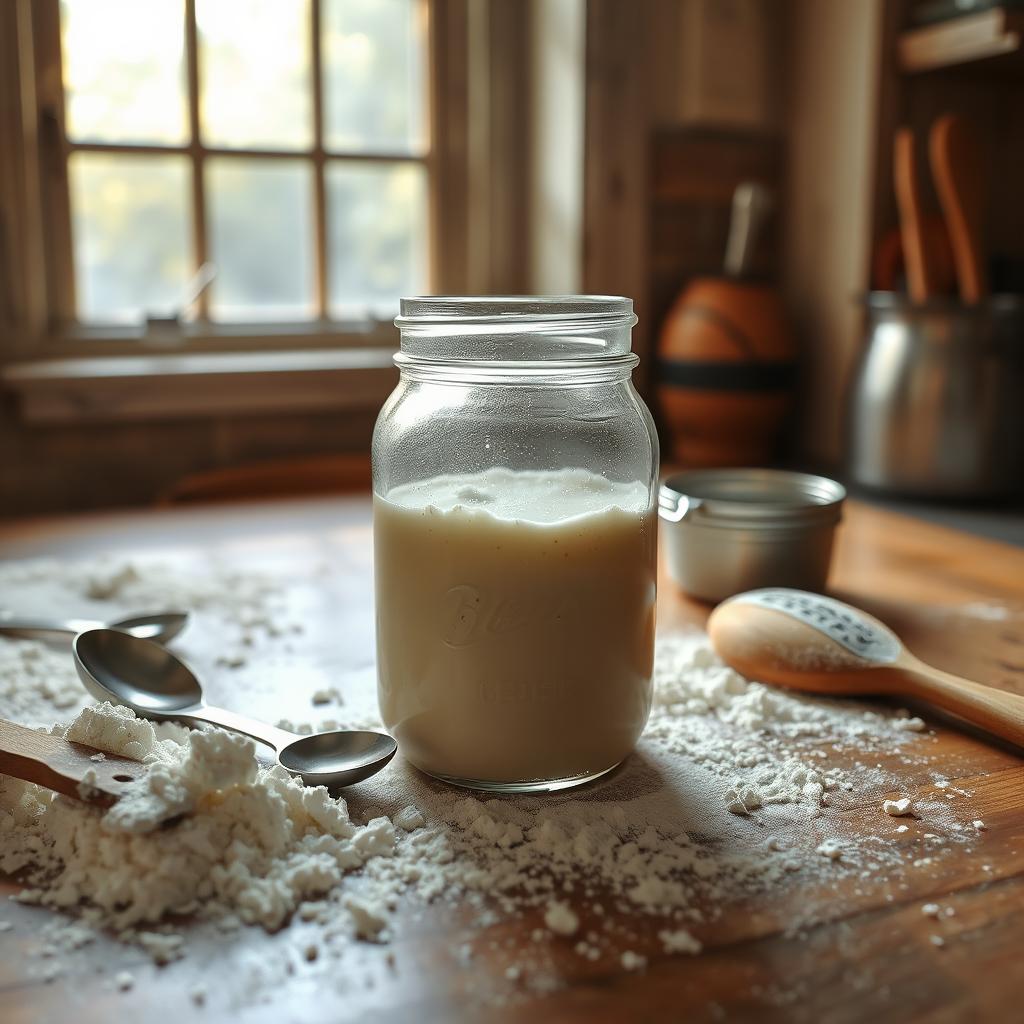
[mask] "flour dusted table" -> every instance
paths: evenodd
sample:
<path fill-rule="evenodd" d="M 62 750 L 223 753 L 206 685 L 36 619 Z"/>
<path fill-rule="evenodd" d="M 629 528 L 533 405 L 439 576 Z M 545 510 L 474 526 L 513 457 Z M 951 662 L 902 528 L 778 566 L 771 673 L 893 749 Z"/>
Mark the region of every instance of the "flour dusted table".
<path fill-rule="evenodd" d="M 0 911 L 16 928 L 0 935 L 0 1020 L 6 1024 L 132 1020 L 151 1024 L 238 1019 L 272 1022 L 371 1019 L 375 1022 L 528 1020 L 532 1023 L 633 1021 L 1005 1021 L 1024 1018 L 1024 760 L 1019 752 L 929 717 L 947 776 L 971 794 L 969 811 L 989 826 L 976 842 L 941 859 L 932 870 L 907 872 L 905 890 L 884 879 L 851 879 L 827 890 L 737 903 L 703 933 L 707 949 L 700 957 L 661 956 L 652 933 L 646 972 L 625 972 L 613 956 L 591 963 L 570 951 L 553 955 L 566 987 L 549 995 L 520 997 L 504 1006 L 482 1005 L 467 994 L 468 982 L 502 974 L 517 945 L 527 943 L 537 922 L 530 919 L 494 925 L 495 953 L 486 942 L 469 968 L 460 963 L 449 913 L 441 911 L 399 924 L 392 947 L 356 946 L 342 959 L 280 969 L 295 947 L 294 935 L 266 936 L 251 930 L 222 938 L 167 969 L 153 968 L 142 954 L 105 940 L 76 953 L 61 977 L 49 984 L 38 978 L 32 959 L 47 912 L 14 904 Z M 310 720 L 309 688 L 324 679 L 339 685 L 355 703 L 373 701 L 372 564 L 369 499 L 351 497 L 41 519 L 0 524 L 0 558 L 156 555 L 200 566 L 210 556 L 241 566 L 327 566 L 324 582 L 298 594 L 296 611 L 310 626 L 294 643 L 306 661 L 306 676 L 281 689 L 271 665 L 252 664 L 234 675 L 213 672 L 214 650 L 188 653 L 217 680 L 210 696 L 268 719 Z M 834 593 L 887 621 L 918 656 L 946 670 L 1024 694 L 1024 551 L 851 502 L 841 533 L 832 581 Z M 663 578 L 659 611 L 661 627 L 702 622 L 708 609 L 685 600 Z M 878 831 L 877 799 L 843 809 L 851 828 Z M 945 947 L 930 943 L 936 925 L 920 911 L 924 901 L 939 901 L 956 912 L 942 923 Z M 131 969 L 137 982 L 129 993 L 114 992 L 110 978 L 120 969 Z M 210 991 L 206 1007 L 193 1005 L 188 992 L 200 983 Z M 925 847 L 919 830 L 909 829 L 904 841 Z M 927 793 L 926 776 L 906 781 Z M 0 893 L 16 892 L 15 884 L 0 880 Z M 636 929 L 658 930 L 638 917 Z"/>

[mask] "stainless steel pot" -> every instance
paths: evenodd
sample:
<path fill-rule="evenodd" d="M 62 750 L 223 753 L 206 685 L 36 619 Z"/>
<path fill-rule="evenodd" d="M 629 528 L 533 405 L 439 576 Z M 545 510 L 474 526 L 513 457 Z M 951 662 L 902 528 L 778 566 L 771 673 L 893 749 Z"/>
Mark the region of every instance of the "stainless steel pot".
<path fill-rule="evenodd" d="M 850 480 L 871 488 L 903 494 L 942 497 L 992 497 L 1019 491 L 1024 483 L 1024 309 L 1017 296 L 997 296 L 978 306 L 966 307 L 951 300 L 934 300 L 916 307 L 901 295 L 875 292 L 867 297 L 868 319 L 866 342 L 852 378 L 847 407 L 847 467 Z"/>
<path fill-rule="evenodd" d="M 667 477 L 659 489 L 659 515 L 663 521 L 662 536 L 670 576 L 685 591 L 695 597 L 716 602 L 744 591 L 773 585 L 815 591 L 823 590 L 827 579 L 836 524 L 840 521 L 846 490 L 838 483 L 825 477 L 789 471 L 762 469 L 716 469 L 684 472 Z"/>

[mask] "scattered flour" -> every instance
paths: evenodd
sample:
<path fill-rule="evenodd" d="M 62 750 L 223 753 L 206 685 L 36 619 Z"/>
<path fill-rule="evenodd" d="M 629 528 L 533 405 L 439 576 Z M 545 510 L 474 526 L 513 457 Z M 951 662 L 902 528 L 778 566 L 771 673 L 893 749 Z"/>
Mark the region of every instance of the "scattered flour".
<path fill-rule="evenodd" d="M 260 767 L 251 741 L 213 729 L 196 731 L 136 719 L 130 712 L 84 700 L 67 653 L 35 642 L 0 640 L 0 714 L 145 763 L 149 772 L 107 813 L 12 779 L 0 779 L 0 871 L 25 871 L 23 900 L 75 914 L 74 928 L 111 931 L 165 964 L 187 953 L 192 918 L 229 934 L 245 924 L 276 931 L 295 916 L 304 932 L 297 956 L 333 957 L 353 938 L 388 942 L 399 902 L 449 904 L 481 931 L 511 915 L 537 914 L 547 928 L 533 931 L 538 957 L 555 936 L 577 935 L 576 954 L 591 961 L 610 953 L 626 970 L 642 970 L 652 955 L 700 953 L 700 930 L 734 900 L 805 886 L 829 887 L 838 877 L 904 870 L 910 856 L 895 839 L 856 837 L 831 810 L 890 793 L 900 781 L 882 771 L 872 752 L 907 750 L 908 765 L 924 723 L 905 712 L 885 714 L 852 702 L 817 700 L 749 682 L 719 662 L 702 633 L 659 637 L 653 712 L 638 750 L 621 769 L 583 791 L 510 799 L 472 795 L 425 778 L 397 757 L 386 771 L 337 799 L 322 789 L 306 789 L 281 769 Z M 132 566 L 78 567 L 18 563 L 0 568 L 0 584 L 60 586 L 63 595 L 144 607 L 218 608 L 246 633 L 271 619 L 271 584 L 235 573 L 198 575 Z M 658 944 L 640 947 L 620 923 L 649 916 Z M 929 826 L 966 841 L 945 800 Z M 525 955 L 505 972 L 508 980 L 528 984 L 535 963 Z M 457 957 L 469 961 L 473 943 L 466 942 Z"/>
<path fill-rule="evenodd" d="M 274 577 L 212 562 L 196 565 L 192 571 L 155 559 L 126 560 L 103 558 L 73 562 L 37 559 L 0 563 L 0 612 L 16 610 L 19 614 L 67 617 L 90 617 L 110 622 L 126 615 L 161 610 L 179 610 L 217 617 L 220 651 L 216 664 L 239 669 L 246 664 L 250 649 L 263 638 L 271 639 L 301 632 L 303 626 L 288 615 L 279 583 Z M 64 651 L 34 644 L 22 649 L 21 657 L 41 659 L 27 675 L 28 688 L 21 691 L 21 703 L 31 708 L 35 690 L 43 697 L 47 688 L 57 689 L 52 703 L 62 711 L 77 710 L 86 703 L 74 672 L 58 672 L 49 683 L 46 676 Z M 5 693 L 4 680 L 11 679 L 5 663 L 11 652 L 0 648 L 0 701 L 18 703 L 17 694 Z M 43 654 L 31 653 L 34 647 Z"/>
<path fill-rule="evenodd" d="M 566 903 L 553 900 L 548 906 L 544 916 L 545 923 L 549 929 L 557 934 L 567 936 L 575 934 L 579 927 L 579 919 Z"/>
<path fill-rule="evenodd" d="M 659 931 L 659 938 L 666 953 L 676 953 L 697 954 L 702 951 L 702 944 L 684 929 L 677 929 L 673 931 Z"/>
<path fill-rule="evenodd" d="M 900 798 L 895 800 L 887 799 L 883 802 L 883 810 L 888 815 L 897 817 L 904 816 L 913 816 L 915 812 L 912 802 L 909 798 Z"/>
<path fill-rule="evenodd" d="M 958 606 L 957 613 L 991 621 L 1006 621 L 1012 617 L 1012 610 L 1006 606 L 990 604 L 982 602 L 975 602 L 964 605 Z"/>
<path fill-rule="evenodd" d="M 629 970 L 641 970 L 647 966 L 647 958 L 630 950 L 625 950 L 621 956 L 621 964 L 624 969 Z"/>
<path fill-rule="evenodd" d="M 339 691 L 336 687 L 326 687 L 318 690 L 313 693 L 311 700 L 314 705 L 323 705 L 333 703 L 343 703 L 343 698 Z"/>
<path fill-rule="evenodd" d="M 211 571 L 186 573 L 166 562 L 104 559 L 73 562 L 33 559 L 8 562 L 0 567 L 0 593 L 19 593 L 19 609 L 24 599 L 31 602 L 48 601 L 53 605 L 66 604 L 69 598 L 77 598 L 80 609 L 83 602 L 103 602 L 109 618 L 116 618 L 121 614 L 168 609 L 229 611 L 236 622 L 253 627 L 272 626 L 269 617 L 278 586 L 273 578 L 226 567 L 211 567 Z"/>
<path fill-rule="evenodd" d="M 429 782 L 403 764 L 363 790 L 377 812 L 360 827 L 350 817 L 346 803 L 319 789 L 306 789 L 281 769 L 258 767 L 251 741 L 216 730 L 188 731 L 172 724 L 153 724 L 112 705 L 87 706 L 63 733 L 69 738 L 149 764 L 149 772 L 106 814 L 13 779 L 1 784 L 0 868 L 30 870 L 27 900 L 60 908 L 84 907 L 83 920 L 124 933 L 162 962 L 182 952 L 178 943 L 141 938 L 129 930 L 188 913 L 277 929 L 306 901 L 328 898 L 348 915 L 351 933 L 365 939 L 386 939 L 392 910 L 403 892 L 425 901 L 461 892 L 482 910 L 495 896 L 500 907 L 543 905 L 546 925 L 557 934 L 573 934 L 580 926 L 578 915 L 558 897 L 582 877 L 589 890 L 610 894 L 618 906 L 669 921 L 692 918 L 701 903 L 721 904 L 743 893 L 767 890 L 801 867 L 810 872 L 806 851 L 776 841 L 751 848 L 748 826 L 734 826 L 737 794 L 743 794 L 743 818 L 772 805 L 789 805 L 804 822 L 820 815 L 823 799 L 839 778 L 800 744 L 850 735 L 891 745 L 903 734 L 883 716 L 859 710 L 854 714 L 748 683 L 719 663 L 701 635 L 664 640 L 658 662 L 658 696 L 647 738 L 630 768 L 585 793 L 508 800 L 484 799 Z M 687 930 L 665 928 L 664 946 L 692 952 Z M 848 848 L 827 837 L 814 849 L 829 860 L 850 854 Z M 181 819 L 170 828 L 155 830 L 170 819 Z"/>
<path fill-rule="evenodd" d="M 0 708 L 4 717 L 32 726 L 50 725 L 56 717 L 76 711 L 89 702 L 67 652 L 35 641 L 6 638 L 0 638 Z"/>
<path fill-rule="evenodd" d="M 395 826 L 409 832 L 421 827 L 425 824 L 425 819 L 418 809 L 414 805 L 409 805 L 396 813 L 392 819 Z"/>

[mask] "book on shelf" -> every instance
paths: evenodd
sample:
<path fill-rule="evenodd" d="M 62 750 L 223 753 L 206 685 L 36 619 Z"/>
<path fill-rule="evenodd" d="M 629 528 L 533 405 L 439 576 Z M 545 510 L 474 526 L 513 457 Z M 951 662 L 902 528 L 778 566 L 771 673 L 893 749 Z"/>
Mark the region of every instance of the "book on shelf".
<path fill-rule="evenodd" d="M 1013 52 L 1019 49 L 1024 31 L 1024 10 L 996 7 L 991 9 L 905 32 L 899 38 L 899 57 L 901 68 L 910 71 L 921 71 Z"/>

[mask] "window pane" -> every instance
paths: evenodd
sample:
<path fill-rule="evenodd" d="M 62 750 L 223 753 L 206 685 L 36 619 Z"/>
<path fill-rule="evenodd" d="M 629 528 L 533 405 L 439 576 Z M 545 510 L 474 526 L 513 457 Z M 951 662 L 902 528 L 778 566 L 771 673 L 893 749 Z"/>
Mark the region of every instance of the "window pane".
<path fill-rule="evenodd" d="M 324 75 L 325 147 L 335 151 L 421 153 L 425 144 L 425 13 L 420 0 L 323 0 L 322 48 Z"/>
<path fill-rule="evenodd" d="M 154 144 L 183 144 L 188 138 L 185 92 L 184 37 L 184 10 L 182 0 L 61 0 L 62 45 L 67 135 L 74 140 Z"/>
<path fill-rule="evenodd" d="M 214 147 L 300 149 L 312 146 L 312 123 L 309 0 L 196 0 L 199 47 L 201 130 L 204 142 Z"/>
<path fill-rule="evenodd" d="M 312 199 L 312 169 L 309 163 L 295 159 L 249 159 L 224 157 L 209 159 L 206 172 L 207 220 L 211 259 L 218 271 L 212 286 L 211 314 L 215 319 L 240 321 L 309 319 L 314 315 Z"/>
<path fill-rule="evenodd" d="M 341 318 L 354 312 L 364 312 L 369 307 L 388 317 L 394 314 L 399 296 L 421 293 L 426 285 L 426 202 L 425 169 L 419 164 L 331 161 L 326 168 L 326 186 L 329 258 L 329 305 L 331 315 Z"/>
<path fill-rule="evenodd" d="M 78 151 L 69 157 L 69 177 L 72 211 L 78 317 L 85 322 L 139 322 L 148 314 L 164 315 L 178 311 L 186 284 L 193 274 L 192 234 L 189 210 L 189 166 L 184 156 L 111 155 Z"/>

